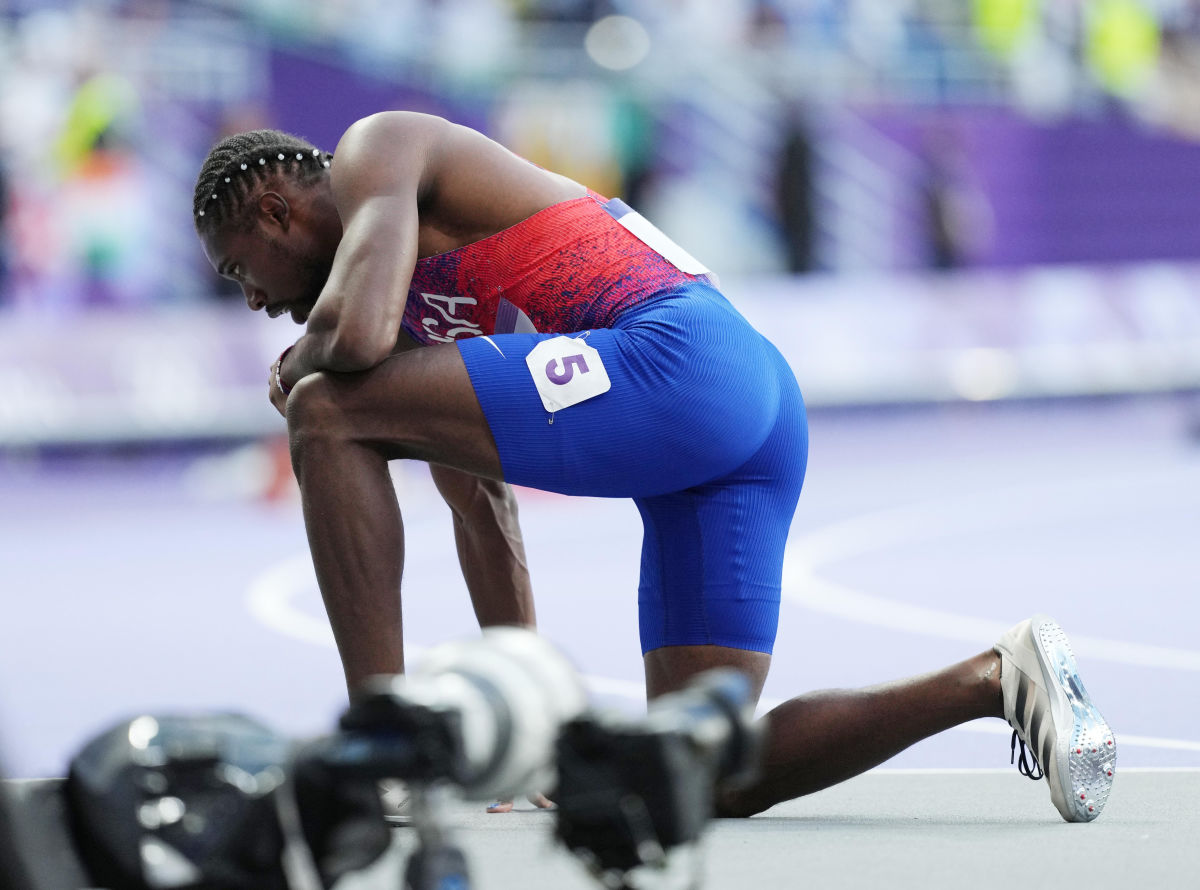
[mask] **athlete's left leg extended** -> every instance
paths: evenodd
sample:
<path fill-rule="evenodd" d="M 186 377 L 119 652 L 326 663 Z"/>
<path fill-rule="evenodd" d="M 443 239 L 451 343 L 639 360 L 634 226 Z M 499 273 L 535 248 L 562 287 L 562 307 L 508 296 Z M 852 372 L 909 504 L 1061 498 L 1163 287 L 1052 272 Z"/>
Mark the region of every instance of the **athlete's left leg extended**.
<path fill-rule="evenodd" d="M 1000 656 L 990 650 L 960 663 L 928 675 L 862 689 L 817 691 L 793 698 L 765 715 L 766 748 L 759 778 L 747 788 L 721 790 L 717 800 L 717 816 L 750 816 L 777 804 L 830 786 L 870 769 L 924 738 L 979 717 L 1003 717 L 1000 686 Z M 731 667 L 745 672 L 759 691 L 766 677 L 770 656 L 760 652 L 702 645 L 658 648 L 644 655 L 648 695 L 652 698 L 682 687 L 697 673 L 714 667 Z"/>

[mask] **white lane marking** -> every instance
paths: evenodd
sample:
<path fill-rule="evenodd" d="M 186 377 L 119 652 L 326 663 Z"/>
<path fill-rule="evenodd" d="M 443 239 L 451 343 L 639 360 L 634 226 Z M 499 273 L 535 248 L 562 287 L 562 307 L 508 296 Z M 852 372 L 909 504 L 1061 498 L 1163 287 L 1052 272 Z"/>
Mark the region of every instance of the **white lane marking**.
<path fill-rule="evenodd" d="M 783 598 L 805 608 L 851 621 L 899 631 L 986 646 L 995 642 L 1013 623 L 976 618 L 897 601 L 859 591 L 818 577 L 811 567 L 785 558 Z M 1070 631 L 1069 639 L 1075 655 L 1128 665 L 1176 670 L 1200 671 L 1200 652 L 1082 635 Z"/>
<path fill-rule="evenodd" d="M 1058 519 L 1099 515 L 1116 500 L 1123 489 L 1141 495 L 1152 484 L 1179 488 L 1179 472 L 1133 475 L 1122 478 L 1086 478 L 979 492 L 959 498 L 928 501 L 862 515 L 827 526 L 793 540 L 785 556 L 783 598 L 812 610 L 873 626 L 988 646 L 1014 623 L 987 620 L 906 603 L 859 591 L 820 577 L 817 571 L 841 561 L 916 543 L 925 543 L 973 532 L 990 531 Z M 1175 670 L 1200 671 L 1200 651 L 1071 634 L 1071 646 L 1078 655 L 1123 664 Z"/>
<path fill-rule="evenodd" d="M 284 637 L 328 648 L 337 648 L 327 619 L 323 613 L 319 615 L 305 611 L 296 604 L 297 598 L 318 591 L 310 556 L 305 552 L 286 559 L 267 569 L 252 581 L 247 591 L 247 607 L 252 616 L 261 624 Z M 645 688 L 643 683 L 591 675 L 582 675 L 582 680 L 589 691 L 595 695 L 629 699 L 644 706 Z M 406 656 L 418 658 L 427 650 L 427 646 L 407 645 L 405 649 Z"/>
<path fill-rule="evenodd" d="M 951 497 L 932 499 L 868 513 L 827 525 L 790 545 L 803 556 L 810 551 L 821 554 L 825 561 L 835 561 L 905 543 L 920 542 L 972 532 L 996 530 L 1095 516 L 1112 510 L 1113 504 L 1127 494 L 1136 502 L 1143 501 L 1148 490 L 1158 486 L 1182 498 L 1189 489 L 1180 482 L 1181 471 L 1177 469 L 1162 472 L 1056 480 L 973 491 Z M 1200 463 L 1191 474 L 1200 479 Z"/>
<path fill-rule="evenodd" d="M 311 556 L 306 552 L 286 559 L 268 568 L 252 581 L 247 592 L 247 607 L 253 617 L 266 627 L 288 638 L 327 647 L 336 647 L 326 615 L 314 616 L 296 607 L 292 600 L 299 594 L 317 589 Z"/>
<path fill-rule="evenodd" d="M 300 596 L 313 594 L 318 590 L 309 554 L 305 552 L 283 560 L 266 570 L 252 581 L 248 589 L 247 604 L 251 615 L 263 625 L 283 636 L 303 642 L 330 648 L 336 646 L 325 615 L 315 615 L 304 611 L 294 602 Z M 645 700 L 645 687 L 641 682 L 584 674 L 581 679 L 591 694 L 627 699 L 641 707 Z M 1200 742 L 1160 738 L 1119 733 L 1117 737 L 1119 745 L 1174 750 L 1200 751 Z M 952 729 L 960 731 L 1006 735 L 1012 733 L 1008 725 L 997 721 L 973 721 Z M 761 714 L 783 703 L 784 699 L 762 698 L 757 709 Z M 406 652 L 415 657 L 426 651 L 426 647 L 408 646 Z"/>

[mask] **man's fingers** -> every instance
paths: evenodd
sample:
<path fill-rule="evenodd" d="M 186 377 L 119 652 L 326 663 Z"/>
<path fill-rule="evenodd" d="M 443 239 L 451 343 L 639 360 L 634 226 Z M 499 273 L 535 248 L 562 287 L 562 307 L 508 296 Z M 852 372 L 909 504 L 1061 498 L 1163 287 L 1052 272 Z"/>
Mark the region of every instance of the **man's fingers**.
<path fill-rule="evenodd" d="M 500 800 L 493 803 L 487 807 L 486 812 L 491 813 L 507 813 L 513 810 L 514 805 L 512 800 Z M 553 809 L 556 805 L 545 796 L 539 793 L 528 796 L 529 802 L 539 809 Z"/>

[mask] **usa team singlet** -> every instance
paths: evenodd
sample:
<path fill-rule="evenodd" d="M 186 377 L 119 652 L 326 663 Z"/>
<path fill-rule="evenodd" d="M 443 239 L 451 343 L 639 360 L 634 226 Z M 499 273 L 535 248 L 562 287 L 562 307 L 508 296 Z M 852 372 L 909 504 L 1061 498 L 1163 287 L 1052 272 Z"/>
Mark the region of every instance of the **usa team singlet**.
<path fill-rule="evenodd" d="M 495 440 L 507 482 L 566 494 L 633 498 L 645 524 L 638 595 L 643 652 L 664 646 L 710 644 L 771 652 L 777 628 L 784 545 L 805 475 L 808 425 L 793 372 L 776 349 L 712 285 L 703 266 L 620 201 L 592 194 L 551 206 L 510 228 L 457 250 L 417 261 L 402 325 L 420 343 L 456 342 Z"/>

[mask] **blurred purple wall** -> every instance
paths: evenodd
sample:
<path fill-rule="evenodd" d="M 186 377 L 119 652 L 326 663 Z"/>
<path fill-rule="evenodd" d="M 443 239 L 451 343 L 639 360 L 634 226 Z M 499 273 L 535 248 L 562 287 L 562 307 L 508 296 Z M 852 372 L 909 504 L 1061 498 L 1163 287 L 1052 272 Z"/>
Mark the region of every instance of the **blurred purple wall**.
<path fill-rule="evenodd" d="M 1010 266 L 1033 263 L 1200 259 L 1200 144 L 1117 117 L 1039 124 L 1000 109 L 958 110 L 936 116 L 908 110 L 871 111 L 863 115 L 879 132 L 921 158 L 927 158 L 935 144 L 961 162 L 967 178 L 981 190 L 991 208 L 993 230 L 989 245 L 972 259 L 979 265 Z M 911 219 L 923 212 L 915 206 L 906 209 Z"/>
<path fill-rule="evenodd" d="M 270 58 L 271 90 L 270 103 L 277 127 L 301 135 L 327 150 L 333 150 L 340 136 L 354 121 L 380 111 L 400 109 L 437 114 L 478 129 L 487 130 L 487 104 L 482 97 L 451 97 L 443 90 L 437 91 L 410 83 L 402 86 L 366 73 L 348 69 L 343 62 L 324 62 L 314 57 L 311 51 L 301 54 L 275 49 Z"/>

